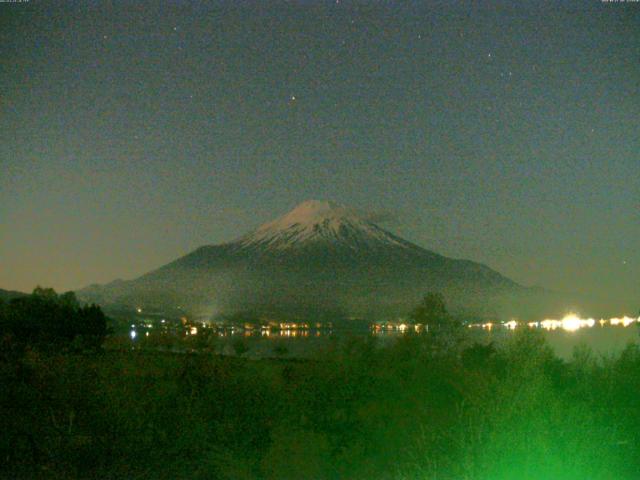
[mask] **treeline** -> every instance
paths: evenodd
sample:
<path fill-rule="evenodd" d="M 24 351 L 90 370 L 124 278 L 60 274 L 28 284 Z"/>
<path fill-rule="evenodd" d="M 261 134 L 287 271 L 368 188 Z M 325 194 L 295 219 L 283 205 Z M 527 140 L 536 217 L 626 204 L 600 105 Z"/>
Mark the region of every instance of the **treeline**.
<path fill-rule="evenodd" d="M 557 359 L 538 332 L 516 332 L 503 346 L 469 344 L 464 336 L 444 341 L 429 334 L 404 336 L 391 345 L 381 346 L 372 338 L 353 338 L 332 344 L 310 360 L 250 360 L 204 353 L 174 354 L 141 351 L 92 353 L 69 350 L 65 353 L 29 348 L 20 357 L 3 355 L 0 362 L 1 405 L 0 418 L 0 474 L 3 478 L 98 479 L 456 479 L 555 479 L 560 480 L 635 479 L 640 469 L 640 348 L 632 345 L 616 358 L 598 359 L 581 349 L 570 363 Z"/>
<path fill-rule="evenodd" d="M 0 301 L 0 337 L 4 344 L 3 348 L 21 348 L 28 346 L 43 349 L 51 348 L 55 349 L 66 348 L 96 349 L 101 346 L 107 333 L 107 318 L 97 305 L 81 305 L 73 292 L 58 294 L 52 289 L 37 287 L 32 294 L 13 298 L 8 302 Z"/>

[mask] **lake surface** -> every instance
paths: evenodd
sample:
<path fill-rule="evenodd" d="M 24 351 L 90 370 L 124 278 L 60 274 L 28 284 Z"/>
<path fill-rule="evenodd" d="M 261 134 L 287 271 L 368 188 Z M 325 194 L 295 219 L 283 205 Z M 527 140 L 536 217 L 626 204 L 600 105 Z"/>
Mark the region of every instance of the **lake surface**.
<path fill-rule="evenodd" d="M 184 337 L 186 347 L 168 347 L 172 350 L 197 350 L 204 345 L 217 353 L 232 355 L 241 352 L 243 356 L 250 358 L 280 357 L 289 358 L 296 357 L 300 358 L 309 357 L 319 350 L 336 346 L 353 337 L 374 336 L 381 345 L 391 342 L 403 335 L 407 335 L 407 330 L 396 329 L 377 331 L 366 331 L 331 329 L 315 329 L 255 330 L 251 331 L 236 329 L 213 333 L 201 328 L 193 330 Z M 544 336 L 557 355 L 566 360 L 571 359 L 575 346 L 586 346 L 599 356 L 608 356 L 618 354 L 630 343 L 640 342 L 640 329 L 637 322 L 626 326 L 596 325 L 590 328 L 581 328 L 571 331 L 559 328 L 549 330 L 541 329 Z M 515 331 L 503 325 L 492 328 L 469 328 L 469 335 L 475 341 L 486 343 L 493 342 L 500 344 L 509 338 Z M 130 339 L 131 345 L 142 347 L 154 344 L 154 340 L 163 335 L 155 331 L 138 332 Z M 531 328 L 525 325 L 516 328 Z"/>
<path fill-rule="evenodd" d="M 571 358 L 575 347 L 584 345 L 591 349 L 595 355 L 608 356 L 618 354 L 630 343 L 636 343 L 640 341 L 640 329 L 635 324 L 626 327 L 620 326 L 611 326 L 587 328 L 571 331 L 561 329 L 551 330 L 542 330 L 546 340 L 558 356 L 566 360 Z M 489 331 L 483 330 L 475 332 L 479 341 L 494 341 L 498 343 L 505 341 L 514 331 L 502 329 Z"/>

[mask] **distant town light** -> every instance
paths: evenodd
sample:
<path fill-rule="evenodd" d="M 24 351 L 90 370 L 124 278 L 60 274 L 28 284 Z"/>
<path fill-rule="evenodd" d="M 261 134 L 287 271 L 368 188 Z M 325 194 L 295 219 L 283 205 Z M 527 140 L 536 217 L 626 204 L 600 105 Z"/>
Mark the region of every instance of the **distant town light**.
<path fill-rule="evenodd" d="M 130 332 L 130 336 L 132 340 L 136 338 L 136 334 L 137 335 L 135 330 L 131 330 Z"/>
<path fill-rule="evenodd" d="M 514 320 L 510 320 L 512 321 L 507 322 L 503 325 L 506 325 L 504 326 L 511 330 L 515 329 L 518 325 L 518 322 Z"/>
<path fill-rule="evenodd" d="M 562 323 L 561 321 L 553 319 L 545 319 L 540 322 L 540 326 L 544 329 L 549 330 L 554 330 L 560 327 Z"/>
<path fill-rule="evenodd" d="M 573 332 L 583 328 L 591 328 L 598 324 L 602 327 L 608 324 L 612 326 L 619 326 L 626 327 L 634 323 L 640 323 L 640 317 L 636 319 L 626 316 L 619 318 L 615 317 L 610 319 L 601 319 L 597 321 L 593 318 L 580 318 L 576 313 L 570 313 L 561 319 L 545 319 L 539 322 L 533 321 L 526 323 L 531 328 L 541 328 L 550 331 L 558 329 L 562 329 L 569 332 Z M 469 324 L 468 328 L 481 328 L 490 331 L 495 324 L 488 322 L 484 323 Z M 512 330 L 518 325 L 518 321 L 512 320 L 499 324 L 506 328 Z"/>
<path fill-rule="evenodd" d="M 137 313 L 142 313 L 142 309 L 141 307 L 137 307 L 136 309 Z"/>
<path fill-rule="evenodd" d="M 625 327 L 636 321 L 635 319 L 625 316 L 621 318 L 614 318 L 610 319 L 610 324 L 613 326 L 621 325 Z"/>
<path fill-rule="evenodd" d="M 546 319 L 539 323 L 541 327 L 547 330 L 554 330 L 560 328 L 564 329 L 565 331 L 572 332 L 582 328 L 590 328 L 594 326 L 596 322 L 593 318 L 583 319 L 573 313 L 564 316 L 562 320 Z"/>
<path fill-rule="evenodd" d="M 579 329 L 582 325 L 582 321 L 577 315 L 573 314 L 569 314 L 564 317 L 561 322 L 563 329 L 567 331 L 575 331 Z"/>

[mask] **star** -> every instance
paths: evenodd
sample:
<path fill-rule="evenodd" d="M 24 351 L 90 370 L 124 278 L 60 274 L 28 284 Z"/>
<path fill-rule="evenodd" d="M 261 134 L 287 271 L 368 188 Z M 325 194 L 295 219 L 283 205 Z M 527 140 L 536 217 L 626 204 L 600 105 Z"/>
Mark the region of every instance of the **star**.
<path fill-rule="evenodd" d="M 173 29 L 175 31 L 179 30 L 178 29 L 178 26 L 174 26 Z"/>
<path fill-rule="evenodd" d="M 292 101 L 296 101 L 296 97 L 295 95 L 291 95 L 290 100 Z"/>

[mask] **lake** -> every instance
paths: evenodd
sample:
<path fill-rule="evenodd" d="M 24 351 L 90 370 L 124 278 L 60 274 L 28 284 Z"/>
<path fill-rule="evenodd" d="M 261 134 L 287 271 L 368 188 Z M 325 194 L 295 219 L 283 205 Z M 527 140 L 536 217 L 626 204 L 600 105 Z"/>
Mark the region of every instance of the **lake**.
<path fill-rule="evenodd" d="M 320 349 L 327 348 L 345 341 L 350 338 L 372 336 L 378 339 L 379 344 L 383 345 L 403 335 L 409 334 L 413 327 L 394 326 L 389 328 L 364 330 L 331 328 L 313 329 L 254 329 L 250 330 L 239 328 L 214 329 L 190 326 L 180 333 L 167 334 L 151 329 L 146 331 L 132 330 L 128 341 L 132 346 L 166 349 L 175 351 L 198 350 L 206 347 L 218 353 L 232 355 L 239 353 L 249 358 L 283 357 L 288 358 L 294 357 L 301 358 L 308 357 Z M 564 359 L 570 359 L 575 347 L 583 345 L 589 347 L 596 355 L 607 356 L 619 353 L 629 344 L 640 340 L 640 332 L 636 318 L 625 326 L 622 322 L 614 325 L 596 323 L 590 327 L 580 328 L 565 324 L 565 328 L 541 328 L 546 339 L 557 355 Z M 516 328 L 540 328 L 524 325 L 514 326 L 499 324 L 490 326 L 477 324 L 469 327 L 469 334 L 473 340 L 483 343 L 493 342 L 500 344 L 511 336 Z M 175 338 L 184 337 L 184 344 L 179 342 L 180 347 L 176 347 L 176 342 L 160 341 L 168 336 Z"/>

